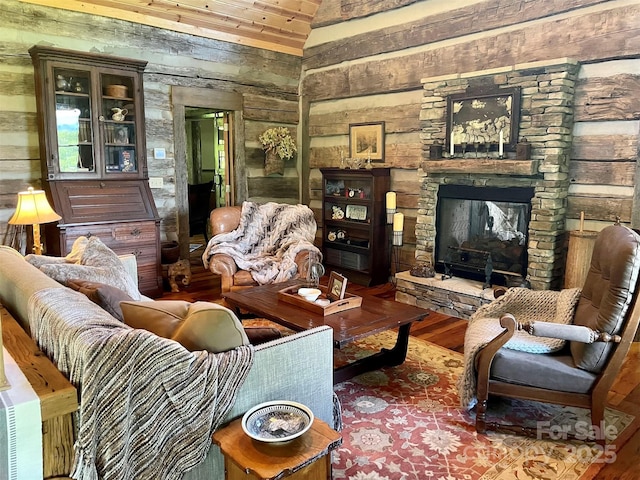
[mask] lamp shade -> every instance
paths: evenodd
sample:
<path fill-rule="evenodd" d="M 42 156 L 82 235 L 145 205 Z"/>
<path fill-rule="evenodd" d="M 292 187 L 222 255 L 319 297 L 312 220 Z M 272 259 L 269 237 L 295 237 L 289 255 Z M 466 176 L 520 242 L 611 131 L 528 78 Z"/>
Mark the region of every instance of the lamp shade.
<path fill-rule="evenodd" d="M 36 225 L 53 222 L 61 219 L 61 216 L 56 213 L 50 205 L 43 190 L 35 190 L 30 186 L 28 191 L 18 192 L 18 201 L 15 213 L 9 220 L 8 224 L 21 225 Z"/>

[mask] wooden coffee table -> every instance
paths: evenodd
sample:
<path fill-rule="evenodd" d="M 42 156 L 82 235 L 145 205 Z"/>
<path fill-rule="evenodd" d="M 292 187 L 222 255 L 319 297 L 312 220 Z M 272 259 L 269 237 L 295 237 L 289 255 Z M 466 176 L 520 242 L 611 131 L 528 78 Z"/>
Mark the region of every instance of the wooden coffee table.
<path fill-rule="evenodd" d="M 266 285 L 230 292 L 226 292 L 222 294 L 225 299 L 238 313 L 243 310 L 268 319 L 295 331 L 301 331 L 320 326 L 327 325 L 333 328 L 334 347 L 339 349 L 352 342 L 370 335 L 398 327 L 398 334 L 395 346 L 390 349 L 384 349 L 370 356 L 334 369 L 334 385 L 362 373 L 388 366 L 394 366 L 403 363 L 406 357 L 410 329 L 413 322 L 422 320 L 430 314 L 429 310 L 398 302 L 381 299 L 374 296 L 362 295 L 362 306 L 327 316 L 321 315 L 278 299 L 278 291 L 299 282 L 292 281 Z"/>

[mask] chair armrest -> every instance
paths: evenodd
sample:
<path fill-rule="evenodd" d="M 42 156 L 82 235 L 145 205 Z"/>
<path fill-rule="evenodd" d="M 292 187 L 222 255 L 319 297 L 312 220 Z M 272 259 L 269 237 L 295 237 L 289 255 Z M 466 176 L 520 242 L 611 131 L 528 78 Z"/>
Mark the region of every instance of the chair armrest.
<path fill-rule="evenodd" d="M 221 279 L 221 290 L 224 292 L 231 290 L 234 284 L 234 276 L 238 269 L 236 264 L 232 257 L 226 254 L 214 254 L 209 260 L 209 269 L 212 273 L 220 275 Z"/>
<path fill-rule="evenodd" d="M 605 343 L 620 343 L 621 337 L 617 335 L 611 335 L 606 332 L 597 331 L 585 326 L 560 324 L 551 322 L 534 321 L 530 322 L 516 322 L 516 326 L 517 330 L 522 330 L 532 335 L 540 337 L 553 338 L 584 343 L 604 342 Z"/>
<path fill-rule="evenodd" d="M 211 272 L 216 274 L 229 276 L 233 276 L 237 271 L 237 266 L 235 262 L 232 257 L 226 254 L 215 254 L 210 258 L 209 263 L 209 268 Z"/>

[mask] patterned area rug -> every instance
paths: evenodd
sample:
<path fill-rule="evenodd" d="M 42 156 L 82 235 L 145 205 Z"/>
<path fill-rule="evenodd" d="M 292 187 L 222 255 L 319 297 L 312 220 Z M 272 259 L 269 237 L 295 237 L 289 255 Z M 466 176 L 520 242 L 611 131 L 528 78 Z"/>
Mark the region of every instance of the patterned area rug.
<path fill-rule="evenodd" d="M 478 436 L 475 431 L 473 414 L 459 407 L 455 383 L 462 370 L 462 355 L 411 337 L 408 358 L 404 365 L 368 373 L 337 385 L 335 389 L 343 405 L 343 445 L 333 453 L 333 478 L 352 480 L 459 480 L 463 479 L 520 480 L 584 480 L 591 479 L 605 463 L 615 460 L 615 453 L 639 426 L 638 418 L 610 409 L 606 412 L 609 438 L 605 452 L 595 443 L 561 440 L 563 426 L 575 426 L 578 432 L 590 425 L 588 410 L 562 407 L 534 402 L 499 400 L 490 405 L 489 420 L 503 419 L 508 423 L 536 425 L 536 420 L 549 423 L 558 433 L 558 441 L 492 433 Z M 352 360 L 393 345 L 396 336 L 391 332 L 385 332 L 356 343 L 342 351 L 336 361 Z"/>

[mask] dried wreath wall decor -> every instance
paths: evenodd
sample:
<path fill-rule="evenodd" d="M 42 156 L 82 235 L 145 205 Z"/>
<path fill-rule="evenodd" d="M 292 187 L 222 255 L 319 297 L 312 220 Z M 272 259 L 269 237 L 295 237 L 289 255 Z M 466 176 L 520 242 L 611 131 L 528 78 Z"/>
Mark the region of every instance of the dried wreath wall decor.
<path fill-rule="evenodd" d="M 260 141 L 266 154 L 265 163 L 265 174 L 268 175 L 276 173 L 281 175 L 284 174 L 284 160 L 292 158 L 297 150 L 297 148 L 288 128 L 284 127 L 275 127 L 268 129 L 259 136 Z"/>

